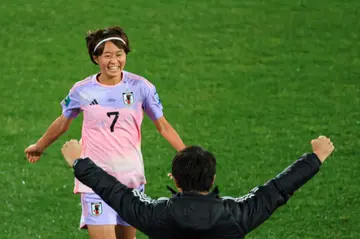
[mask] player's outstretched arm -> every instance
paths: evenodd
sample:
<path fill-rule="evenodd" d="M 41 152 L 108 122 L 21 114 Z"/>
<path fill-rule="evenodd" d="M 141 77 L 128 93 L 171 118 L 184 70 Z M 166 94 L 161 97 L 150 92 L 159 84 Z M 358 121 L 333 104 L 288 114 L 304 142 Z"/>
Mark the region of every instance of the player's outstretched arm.
<path fill-rule="evenodd" d="M 61 136 L 61 135 L 67 131 L 72 121 L 72 118 L 68 118 L 63 115 L 61 115 L 51 124 L 47 130 L 43 135 L 36 143 L 29 146 L 24 151 L 26 155 L 29 162 L 33 163 L 40 159 L 41 156 L 44 150 L 48 147 Z"/>
<path fill-rule="evenodd" d="M 185 148 L 185 146 L 181 138 L 177 132 L 167 120 L 163 113 L 163 107 L 158 94 L 155 86 L 148 82 L 146 85 L 145 81 L 146 83 L 145 79 L 142 83 L 143 91 L 143 96 L 144 100 L 142 106 L 145 112 L 153 122 L 161 136 L 168 141 L 171 146 L 177 151 L 179 151 Z"/>
<path fill-rule="evenodd" d="M 69 92 L 67 96 L 63 99 L 61 103 L 62 109 L 62 114 L 51 124 L 47 130 L 43 135 L 36 143 L 31 145 L 25 149 L 25 153 L 29 161 L 29 162 L 33 163 L 39 160 L 44 150 L 48 147 L 55 141 L 65 132 L 66 132 L 70 125 L 73 119 L 80 113 L 81 109 L 80 100 L 81 102 L 81 97 L 79 93 L 73 88 Z"/>
<path fill-rule="evenodd" d="M 154 121 L 154 123 L 158 131 L 172 146 L 175 150 L 179 151 L 185 148 L 185 146 L 182 140 L 176 131 L 166 119 L 164 116 L 163 116 L 158 119 Z"/>
<path fill-rule="evenodd" d="M 62 149 L 62 153 L 68 164 L 74 168 L 74 173 L 76 178 L 85 185 L 89 187 L 107 203 L 111 207 L 127 222 L 134 227 L 148 235 L 150 226 L 157 221 L 154 219 L 155 213 L 154 214 L 156 200 L 153 200 L 138 190 L 129 188 L 122 184 L 114 177 L 110 175 L 101 168 L 99 167 L 88 158 L 80 159 L 81 149 L 80 143 L 76 140 L 72 140 L 65 143 Z"/>
<path fill-rule="evenodd" d="M 321 165 L 326 159 L 333 152 L 334 148 L 333 143 L 327 138 L 321 135 L 320 137 L 311 141 L 313 153 L 305 154 L 282 172 L 262 186 L 256 188 L 244 197 L 232 199 L 237 203 L 236 214 L 240 225 L 244 230 L 244 235 L 248 233 L 269 218 L 276 209 L 285 204 L 294 193 L 297 190 L 313 177 L 319 170 Z"/>

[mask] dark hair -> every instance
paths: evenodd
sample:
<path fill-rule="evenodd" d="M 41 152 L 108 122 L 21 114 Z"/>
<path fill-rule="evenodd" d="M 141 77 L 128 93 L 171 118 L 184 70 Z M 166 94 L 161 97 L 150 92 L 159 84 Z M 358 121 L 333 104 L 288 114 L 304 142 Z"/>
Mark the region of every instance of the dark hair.
<path fill-rule="evenodd" d="M 106 38 L 113 37 L 118 37 L 122 38 L 125 42 L 126 44 L 118 40 L 110 40 L 111 42 L 121 49 L 123 49 L 127 55 L 130 51 L 130 44 L 128 38 L 126 34 L 122 28 L 118 26 L 113 26 L 103 29 L 99 29 L 94 31 L 90 31 L 88 32 L 86 37 L 85 38 L 88 51 L 91 61 L 95 64 L 97 64 L 93 58 L 94 54 L 96 56 L 100 56 L 103 52 L 105 44 L 101 44 L 96 50 L 94 53 L 94 50 L 95 46 L 102 40 Z"/>
<path fill-rule="evenodd" d="M 213 154 L 205 150 L 199 146 L 190 146 L 182 150 L 177 153 L 172 162 L 172 175 L 175 179 L 178 187 L 185 191 L 196 191 L 200 192 L 209 191 L 213 183 L 214 177 L 216 173 L 216 160 Z"/>

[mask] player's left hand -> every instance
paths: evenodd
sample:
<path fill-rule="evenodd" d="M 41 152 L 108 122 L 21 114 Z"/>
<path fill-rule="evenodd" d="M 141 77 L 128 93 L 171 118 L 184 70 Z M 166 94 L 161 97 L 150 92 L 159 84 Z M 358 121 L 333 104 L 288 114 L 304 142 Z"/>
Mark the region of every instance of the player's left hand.
<path fill-rule="evenodd" d="M 72 139 L 72 140 L 66 142 L 63 146 L 61 151 L 64 157 L 64 158 L 70 167 L 72 167 L 74 163 L 75 160 L 80 158 L 81 154 L 81 143 L 76 140 Z"/>

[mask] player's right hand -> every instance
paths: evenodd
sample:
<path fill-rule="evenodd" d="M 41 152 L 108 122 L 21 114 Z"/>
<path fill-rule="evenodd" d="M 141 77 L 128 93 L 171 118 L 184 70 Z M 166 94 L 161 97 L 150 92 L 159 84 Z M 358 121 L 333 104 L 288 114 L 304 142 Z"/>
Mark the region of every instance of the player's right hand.
<path fill-rule="evenodd" d="M 30 163 L 34 163 L 39 160 L 43 152 L 42 151 L 36 144 L 32 144 L 26 148 L 24 152 L 25 152 L 27 158 Z"/>
<path fill-rule="evenodd" d="M 81 156 L 81 143 L 76 140 L 72 139 L 72 140 L 66 142 L 63 146 L 61 150 L 62 153 L 65 160 L 71 168 L 74 164 L 75 160 L 80 158 Z"/>
<path fill-rule="evenodd" d="M 334 149 L 334 146 L 330 139 L 324 136 L 320 136 L 316 139 L 313 139 L 311 142 L 312 147 L 313 151 L 318 157 L 321 162 L 323 162 L 330 156 Z"/>

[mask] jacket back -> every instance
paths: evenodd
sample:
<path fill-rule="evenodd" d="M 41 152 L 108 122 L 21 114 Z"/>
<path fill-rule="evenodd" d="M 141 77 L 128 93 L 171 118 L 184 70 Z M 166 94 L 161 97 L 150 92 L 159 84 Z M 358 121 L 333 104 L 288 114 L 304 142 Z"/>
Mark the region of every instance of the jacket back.
<path fill-rule="evenodd" d="M 196 239 L 208 239 L 229 238 L 238 239 L 242 238 L 248 233 L 268 219 L 276 209 L 285 204 L 294 193 L 298 189 L 314 176 L 320 169 L 321 162 L 315 154 L 311 153 L 302 156 L 278 175 L 264 184 L 253 189 L 248 194 L 241 197 L 220 197 L 217 187 L 211 193 L 204 195 L 194 192 L 175 193 L 172 198 L 160 198 L 155 200 L 138 190 L 129 188 L 122 184 L 93 163 L 90 159 L 80 160 L 74 168 L 76 177 L 86 185 L 90 187 L 127 222 L 153 239 Z"/>

